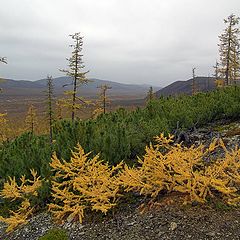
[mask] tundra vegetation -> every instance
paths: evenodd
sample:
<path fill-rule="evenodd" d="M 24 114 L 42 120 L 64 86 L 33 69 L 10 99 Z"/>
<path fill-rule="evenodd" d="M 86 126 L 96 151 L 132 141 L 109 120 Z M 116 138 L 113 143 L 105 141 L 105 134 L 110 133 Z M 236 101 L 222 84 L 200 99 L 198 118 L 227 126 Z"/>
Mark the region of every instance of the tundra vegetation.
<path fill-rule="evenodd" d="M 130 192 L 149 197 L 153 201 L 160 196 L 175 192 L 183 195 L 183 205 L 194 202 L 205 204 L 214 199 L 218 199 L 228 205 L 235 206 L 240 206 L 240 148 L 227 149 L 221 139 L 213 139 L 209 145 L 202 144 L 187 146 L 181 143 L 176 143 L 173 133 L 177 135 L 180 131 L 203 126 L 207 123 L 225 119 L 238 120 L 240 116 L 239 57 L 239 33 L 238 24 L 239 20 L 235 15 L 231 15 L 224 21 L 227 26 L 220 38 L 219 50 L 220 59 L 215 66 L 216 90 L 203 93 L 198 91 L 194 81 L 195 75 L 195 67 L 193 71 L 193 83 L 191 96 L 182 95 L 156 98 L 152 88 L 149 89 L 146 106 L 130 112 L 122 108 L 112 112 L 107 112 L 107 107 L 110 101 L 107 96 L 107 91 L 111 89 L 108 85 L 100 86 L 100 98 L 95 104 L 86 101 L 78 96 L 77 89 L 89 81 L 86 77 L 87 71 L 83 71 L 84 67 L 81 54 L 83 42 L 80 33 L 70 35 L 73 40 L 71 56 L 68 60 L 68 70 L 61 70 L 72 78 L 72 91 L 66 93 L 67 98 L 59 99 L 54 99 L 54 87 L 51 76 L 47 76 L 45 131 L 37 130 L 38 116 L 37 110 L 32 104 L 29 108 L 25 121 L 25 127 L 18 131 L 11 128 L 6 113 L 0 113 L 0 210 L 1 215 L 0 220 L 8 224 L 7 231 L 11 231 L 20 225 L 27 223 L 30 216 L 40 209 L 49 210 L 59 222 L 83 221 L 85 216 L 91 212 L 98 212 L 106 214 L 119 204 L 120 200 L 126 193 Z M 91 119 L 83 120 L 76 118 L 76 112 L 88 103 L 96 107 Z M 62 111 L 65 107 L 70 110 L 70 117 L 65 120 L 62 115 Z M 1 58 L 0 62 L 6 63 L 6 58 Z M 222 154 L 218 155 L 219 150 Z"/>

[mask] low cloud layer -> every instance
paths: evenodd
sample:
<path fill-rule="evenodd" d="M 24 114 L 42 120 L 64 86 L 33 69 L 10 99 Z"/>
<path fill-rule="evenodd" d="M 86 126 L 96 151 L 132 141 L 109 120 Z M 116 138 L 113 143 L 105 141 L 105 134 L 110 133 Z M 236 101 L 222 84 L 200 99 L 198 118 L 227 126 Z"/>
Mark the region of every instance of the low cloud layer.
<path fill-rule="evenodd" d="M 146 83 L 159 86 L 164 86 L 176 80 L 185 80 L 191 77 L 191 69 L 195 66 L 197 75 L 205 75 L 212 74 L 212 66 L 218 56 L 218 36 L 224 29 L 223 19 L 232 13 L 240 13 L 240 0 L 194 0 L 130 0 L 126 1 L 114 0 L 70 0 L 20 0 L 10 0 L 3 2 L 0 11 L 1 20 L 0 29 L 0 55 L 8 58 L 9 65 L 0 64 L 0 75 L 6 78 L 35 80 L 45 78 L 48 73 L 55 77 L 62 75 L 57 69 L 65 68 L 67 64 L 66 57 L 70 56 L 71 50 L 68 46 L 72 43 L 68 35 L 75 32 L 81 32 L 84 37 L 83 59 L 87 70 L 90 70 L 89 77 L 104 79 L 126 83 Z"/>

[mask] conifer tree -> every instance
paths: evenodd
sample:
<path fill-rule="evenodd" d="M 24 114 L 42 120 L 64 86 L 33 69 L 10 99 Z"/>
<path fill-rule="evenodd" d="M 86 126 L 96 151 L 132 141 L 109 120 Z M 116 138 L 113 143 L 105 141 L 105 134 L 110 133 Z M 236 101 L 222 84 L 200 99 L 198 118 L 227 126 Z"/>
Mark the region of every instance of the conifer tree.
<path fill-rule="evenodd" d="M 83 37 L 81 36 L 79 32 L 69 36 L 73 39 L 74 43 L 69 46 L 73 48 L 73 49 L 71 57 L 66 59 L 69 61 L 68 65 L 68 69 L 64 70 L 59 70 L 63 72 L 68 76 L 71 77 L 73 81 L 72 83 L 73 87 L 73 91 L 66 91 L 65 94 L 71 97 L 70 101 L 69 99 L 65 101 L 65 105 L 71 108 L 71 118 L 74 122 L 76 110 L 80 108 L 83 101 L 83 100 L 77 97 L 77 90 L 80 85 L 84 84 L 89 82 L 90 81 L 86 78 L 86 74 L 90 71 L 83 71 L 84 67 L 82 59 L 83 55 L 81 54 L 83 43 Z M 78 99 L 82 103 L 80 104 L 76 103 Z"/>
<path fill-rule="evenodd" d="M 0 57 L 0 63 L 4 63 L 7 64 L 7 60 L 6 57 Z"/>
<path fill-rule="evenodd" d="M 7 60 L 6 57 L 0 57 L 0 63 L 4 63 L 7 64 Z M 0 92 L 2 92 L 2 88 L 0 88 Z M 4 80 L 0 79 L 0 83 L 1 82 Z"/>
<path fill-rule="evenodd" d="M 150 102 L 155 98 L 155 94 L 154 93 L 153 88 L 154 87 L 150 86 L 147 96 L 147 100 Z"/>
<path fill-rule="evenodd" d="M 60 120 L 63 119 L 63 111 L 62 107 L 63 107 L 62 99 L 58 99 L 56 102 L 56 119 Z"/>
<path fill-rule="evenodd" d="M 47 109 L 47 114 L 49 126 L 49 137 L 50 143 L 52 146 L 53 138 L 53 114 L 54 116 L 53 107 L 53 100 L 54 102 L 53 91 L 54 89 L 52 76 L 47 76 L 47 89 L 46 93 Z"/>
<path fill-rule="evenodd" d="M 233 60 L 234 64 L 233 65 L 233 82 L 235 86 L 238 83 L 236 82 L 240 80 L 240 49 L 238 46 L 239 49 L 237 49 L 234 51 Z"/>
<path fill-rule="evenodd" d="M 219 79 L 220 78 L 219 75 L 219 62 L 216 60 L 215 66 L 213 66 L 214 70 L 214 74 L 213 75 L 215 79 L 215 81 Z"/>
<path fill-rule="evenodd" d="M 6 140 L 6 135 L 5 137 L 4 131 L 5 133 L 7 128 L 8 129 L 7 125 L 7 121 L 6 116 L 8 114 L 2 113 L 0 113 L 0 142 Z M 4 57 L 0 57 L 0 63 L 4 63 L 7 64 L 7 59 Z M 2 82 L 5 80 L 0 79 L 0 82 Z M 0 93 L 2 92 L 2 88 L 0 88 Z"/>
<path fill-rule="evenodd" d="M 213 76 L 215 80 L 215 84 L 217 88 L 224 87 L 224 81 L 225 80 L 221 79 L 220 74 L 219 63 L 217 60 L 214 67 L 213 65 L 214 71 L 214 72 Z"/>
<path fill-rule="evenodd" d="M 8 121 L 6 117 L 8 115 L 5 113 L 0 113 L 0 143 L 6 140 L 7 140 L 7 138 L 6 134 L 8 131 Z"/>
<path fill-rule="evenodd" d="M 102 85 L 98 87 L 96 87 L 100 89 L 99 99 L 96 103 L 96 105 L 95 103 L 96 109 L 93 111 L 92 116 L 94 118 L 95 118 L 99 115 L 103 113 L 105 114 L 107 110 L 107 105 L 110 104 L 110 101 L 108 97 L 107 96 L 107 90 L 112 89 L 112 87 L 107 85 L 108 84 L 103 84 L 105 85 Z"/>
<path fill-rule="evenodd" d="M 107 103 L 108 105 L 110 102 L 106 94 L 107 90 L 112 89 L 112 87 L 111 87 L 106 84 L 103 85 L 99 86 L 101 87 L 97 87 L 101 89 L 100 98 L 100 99 L 102 106 L 104 115 L 106 112 Z"/>
<path fill-rule="evenodd" d="M 31 105 L 28 110 L 27 115 L 25 120 L 26 126 L 27 131 L 30 131 L 33 135 L 35 127 L 35 126 L 37 122 L 36 108 L 32 105 Z"/>
<path fill-rule="evenodd" d="M 196 67 L 192 68 L 192 95 L 196 94 L 197 93 L 197 89 L 196 76 L 195 72 L 196 68 L 194 68 Z"/>
<path fill-rule="evenodd" d="M 236 17 L 233 13 L 226 19 L 224 19 L 224 23 L 228 26 L 224 29 L 224 32 L 219 36 L 220 44 L 219 42 L 220 64 L 220 70 L 221 76 L 225 81 L 225 85 L 230 85 L 236 82 L 238 78 L 239 70 L 240 66 L 239 57 L 240 51 L 239 53 L 240 48 L 239 37 L 239 28 L 238 26 L 240 18 Z"/>

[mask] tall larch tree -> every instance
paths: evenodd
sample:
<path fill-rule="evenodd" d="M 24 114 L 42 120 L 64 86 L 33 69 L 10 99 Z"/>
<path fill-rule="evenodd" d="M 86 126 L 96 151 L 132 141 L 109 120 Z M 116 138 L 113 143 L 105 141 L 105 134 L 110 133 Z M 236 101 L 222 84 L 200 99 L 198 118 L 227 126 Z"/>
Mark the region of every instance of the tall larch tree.
<path fill-rule="evenodd" d="M 7 115 L 6 113 L 0 113 L 0 143 L 6 140 L 7 140 L 7 133 L 9 128 L 8 124 Z"/>
<path fill-rule="evenodd" d="M 99 86 L 101 87 L 97 87 L 101 89 L 100 96 L 100 100 L 103 110 L 104 115 L 106 112 L 106 108 L 107 106 L 110 102 L 109 98 L 108 98 L 106 93 L 108 92 L 106 91 L 112 89 L 112 87 L 106 84 L 103 85 Z"/>
<path fill-rule="evenodd" d="M 107 111 L 107 107 L 110 103 L 110 100 L 108 96 L 107 95 L 107 91 L 111 89 L 112 89 L 112 87 L 106 84 L 103 84 L 103 85 L 96 87 L 100 89 L 99 98 L 96 102 L 95 105 L 95 109 L 92 113 L 92 117 L 95 118 L 99 115 L 103 113 L 104 115 Z"/>
<path fill-rule="evenodd" d="M 198 89 L 197 88 L 196 76 L 195 72 L 196 68 L 194 68 L 196 67 L 192 68 L 192 95 L 196 94 Z"/>
<path fill-rule="evenodd" d="M 56 115 L 56 119 L 58 120 L 62 120 L 63 118 L 63 106 L 62 99 L 58 99 L 56 102 L 56 111 L 55 109 Z"/>
<path fill-rule="evenodd" d="M 7 127 L 8 129 L 7 124 L 6 113 L 0 113 L 0 142 L 4 141 L 5 139 L 6 141 L 6 137 L 5 134 Z M 7 64 L 7 61 L 5 57 L 0 57 L 0 63 L 4 63 Z M 0 88 L 0 93 L 2 92 L 2 88 Z M 4 80 L 0 79 L 0 83 L 1 82 Z"/>
<path fill-rule="evenodd" d="M 224 87 L 224 83 L 225 83 L 223 79 L 221 79 L 220 75 L 220 71 L 219 67 L 220 69 L 219 63 L 217 60 L 214 66 L 213 65 L 214 70 L 214 74 L 213 75 L 216 87 L 217 88 L 219 88 Z"/>
<path fill-rule="evenodd" d="M 73 89 L 72 91 L 66 91 L 65 94 L 71 97 L 71 100 L 65 102 L 65 105 L 68 105 L 71 109 L 71 118 L 73 122 L 75 120 L 75 116 L 76 110 L 80 108 L 80 106 L 83 102 L 83 100 L 77 97 L 77 90 L 80 85 L 88 83 L 90 81 L 86 78 L 86 74 L 90 71 L 83 71 L 84 67 L 85 67 L 82 60 L 83 55 L 81 54 L 82 50 L 83 42 L 83 38 L 80 34 L 79 32 L 69 36 L 73 39 L 73 44 L 70 45 L 71 48 L 73 48 L 72 54 L 70 58 L 67 58 L 68 64 L 68 69 L 64 70 L 65 69 L 59 70 L 63 72 L 68 76 L 71 77 L 73 81 L 72 83 Z M 78 99 L 82 103 L 80 104 L 76 103 Z"/>
<path fill-rule="evenodd" d="M 225 85 L 231 85 L 235 83 L 239 77 L 239 69 L 240 65 L 239 58 L 239 46 L 240 48 L 239 39 L 239 28 L 238 26 L 240 18 L 235 16 L 236 15 L 232 14 L 226 19 L 224 19 L 224 23 L 227 25 L 223 32 L 219 37 L 220 42 L 219 44 L 220 64 L 220 68 L 221 78 L 225 80 Z"/>
<path fill-rule="evenodd" d="M 7 60 L 6 57 L 0 57 L 0 63 L 4 63 L 7 64 Z M 2 92 L 2 88 L 0 88 L 0 92 Z M 1 82 L 4 80 L 0 79 L 0 83 Z"/>
<path fill-rule="evenodd" d="M 28 110 L 25 121 L 26 126 L 26 130 L 31 132 L 33 134 L 37 123 L 37 119 L 36 108 L 32 105 L 31 105 Z"/>
<path fill-rule="evenodd" d="M 150 102 L 155 98 L 155 94 L 153 90 L 153 88 L 154 87 L 150 86 L 147 94 L 147 101 Z"/>
<path fill-rule="evenodd" d="M 233 61 L 234 65 L 233 63 L 233 82 L 236 86 L 237 84 L 237 83 L 240 79 L 240 49 L 239 44 L 240 46 L 239 42 L 238 45 L 235 50 L 234 52 Z"/>
<path fill-rule="evenodd" d="M 52 76 L 47 76 L 47 84 L 46 99 L 47 107 L 46 111 L 48 120 L 49 136 L 50 144 L 51 146 L 53 142 L 53 129 L 54 113 L 53 109 L 54 99 L 53 93 L 54 89 Z"/>

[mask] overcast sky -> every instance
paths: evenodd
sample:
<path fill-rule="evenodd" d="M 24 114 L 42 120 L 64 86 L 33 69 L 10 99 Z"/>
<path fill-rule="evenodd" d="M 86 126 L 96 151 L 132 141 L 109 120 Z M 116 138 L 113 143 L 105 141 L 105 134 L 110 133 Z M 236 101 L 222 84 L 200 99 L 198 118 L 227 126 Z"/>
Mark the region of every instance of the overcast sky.
<path fill-rule="evenodd" d="M 7 78 L 34 80 L 45 78 L 48 73 L 55 77 L 63 75 L 57 69 L 65 68 L 67 64 L 66 57 L 70 57 L 70 50 L 71 38 L 67 35 L 80 31 L 84 37 L 83 61 L 85 62 L 86 70 L 91 70 L 87 76 L 126 83 L 145 83 L 160 86 L 164 86 L 176 80 L 188 80 L 191 76 L 192 67 L 196 67 L 196 74 L 206 76 L 212 73 L 212 66 L 218 56 L 218 36 L 224 29 L 223 19 L 232 13 L 240 14 L 240 0 L 20 0 L 0 0 L 0 55 L 8 58 L 8 65 L 0 64 L 0 76 Z"/>

